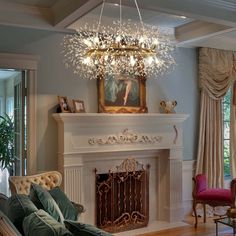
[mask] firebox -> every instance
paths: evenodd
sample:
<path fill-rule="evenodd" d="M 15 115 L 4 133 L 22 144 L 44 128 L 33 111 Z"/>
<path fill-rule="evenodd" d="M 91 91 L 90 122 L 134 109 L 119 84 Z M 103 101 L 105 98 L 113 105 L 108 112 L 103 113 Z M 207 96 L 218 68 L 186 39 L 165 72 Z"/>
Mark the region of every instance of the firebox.
<path fill-rule="evenodd" d="M 146 167 L 132 158 L 128 158 L 121 163 L 121 165 L 117 166 L 106 173 L 99 173 L 95 168 L 96 194 L 96 224 L 99 228 L 112 233 L 135 229 L 147 226 L 149 218 L 149 165 Z"/>

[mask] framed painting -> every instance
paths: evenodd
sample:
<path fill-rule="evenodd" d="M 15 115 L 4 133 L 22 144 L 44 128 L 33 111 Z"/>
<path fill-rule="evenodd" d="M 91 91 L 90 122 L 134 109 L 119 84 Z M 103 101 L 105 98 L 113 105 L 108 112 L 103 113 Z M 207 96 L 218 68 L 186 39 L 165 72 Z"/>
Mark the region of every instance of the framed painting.
<path fill-rule="evenodd" d="M 142 77 L 133 76 L 124 74 L 117 75 L 112 75 L 105 78 L 101 77 L 98 81 L 98 111 L 101 113 L 146 113 L 148 110 L 146 106 L 146 78 Z"/>

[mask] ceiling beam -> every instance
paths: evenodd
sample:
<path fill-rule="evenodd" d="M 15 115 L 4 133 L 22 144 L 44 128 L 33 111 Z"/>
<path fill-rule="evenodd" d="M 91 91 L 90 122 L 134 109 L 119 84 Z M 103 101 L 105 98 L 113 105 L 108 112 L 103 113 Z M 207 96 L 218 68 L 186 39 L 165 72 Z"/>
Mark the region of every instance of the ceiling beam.
<path fill-rule="evenodd" d="M 75 21 L 83 16 L 95 8 L 102 3 L 102 0 L 61 0 L 52 6 L 52 11 L 54 15 L 54 26 L 57 27 L 62 27 L 64 28 L 71 24 Z"/>
<path fill-rule="evenodd" d="M 67 32 L 67 33 L 71 32 L 71 30 L 60 28 L 56 28 L 53 26 L 54 18 L 52 12 L 50 8 L 44 7 L 39 7 L 27 5 L 8 2 L 1 2 L 0 13 L 0 25 L 9 26 L 20 27 L 34 29 L 47 30 L 61 32 Z"/>
<path fill-rule="evenodd" d="M 208 1 L 184 0 L 178 0 L 178 4 L 176 0 L 149 0 L 141 1 L 138 2 L 140 8 L 143 9 L 162 12 L 165 13 L 177 15 L 182 15 L 196 20 L 205 21 L 218 24 L 225 25 L 232 27 L 236 27 L 236 10 L 234 9 L 223 8 L 216 4 L 215 5 L 213 0 L 212 3 Z M 135 7 L 134 2 L 127 0 L 122 0 L 122 5 L 130 6 L 131 7 Z M 115 3 L 118 0 L 109 0 L 109 2 Z"/>
<path fill-rule="evenodd" d="M 181 26 L 175 28 L 175 36 L 179 46 L 184 46 L 184 44 L 187 44 L 191 42 L 197 41 L 201 39 L 206 39 L 210 37 L 214 36 L 233 31 L 236 29 L 228 26 L 211 23 L 199 21 L 193 21 Z"/>

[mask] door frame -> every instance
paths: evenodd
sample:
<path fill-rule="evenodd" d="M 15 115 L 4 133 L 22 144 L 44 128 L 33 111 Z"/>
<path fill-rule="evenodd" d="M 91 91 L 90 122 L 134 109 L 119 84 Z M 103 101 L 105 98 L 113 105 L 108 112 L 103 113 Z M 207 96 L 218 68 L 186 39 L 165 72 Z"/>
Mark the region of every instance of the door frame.
<path fill-rule="evenodd" d="M 28 99 L 27 114 L 28 114 L 27 121 L 28 121 L 27 126 L 28 126 L 27 133 L 27 174 L 34 174 L 37 170 L 37 149 L 36 126 L 36 119 L 37 119 L 36 115 L 37 93 L 37 74 L 38 62 L 41 57 L 34 55 L 18 54 L 6 53 L 0 53 L 0 68 L 5 69 L 10 69 L 29 70 L 28 90 L 27 99 Z"/>

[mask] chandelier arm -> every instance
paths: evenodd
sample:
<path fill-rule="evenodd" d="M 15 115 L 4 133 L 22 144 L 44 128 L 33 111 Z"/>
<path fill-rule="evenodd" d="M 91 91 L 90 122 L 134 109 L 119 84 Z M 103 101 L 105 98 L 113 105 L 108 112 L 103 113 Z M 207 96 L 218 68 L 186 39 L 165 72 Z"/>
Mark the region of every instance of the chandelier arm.
<path fill-rule="evenodd" d="M 142 18 L 138 5 L 137 0 L 134 0 L 136 7 L 136 8 L 138 12 L 139 18 L 143 31 L 144 31 L 144 26 Z"/>
<path fill-rule="evenodd" d="M 103 16 L 103 12 L 105 3 L 105 0 L 103 0 L 102 6 L 99 18 L 99 21 L 97 29 L 97 33 L 98 33 L 100 28 L 102 16 Z"/>

